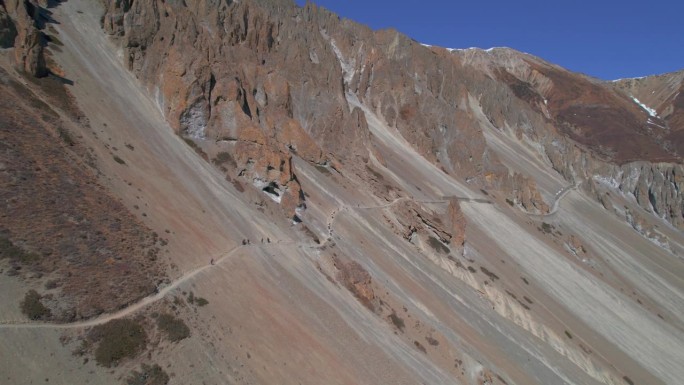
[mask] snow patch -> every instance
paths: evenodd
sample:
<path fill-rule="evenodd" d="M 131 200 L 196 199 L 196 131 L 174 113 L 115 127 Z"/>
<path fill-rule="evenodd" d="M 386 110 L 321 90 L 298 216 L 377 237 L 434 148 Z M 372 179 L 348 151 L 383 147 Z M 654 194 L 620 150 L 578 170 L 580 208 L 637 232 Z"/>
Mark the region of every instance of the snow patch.
<path fill-rule="evenodd" d="M 658 117 L 657 114 L 656 110 L 649 107 L 643 103 L 639 101 L 636 97 L 632 96 L 631 95 L 632 100 L 646 111 L 648 112 L 651 117 Z"/>

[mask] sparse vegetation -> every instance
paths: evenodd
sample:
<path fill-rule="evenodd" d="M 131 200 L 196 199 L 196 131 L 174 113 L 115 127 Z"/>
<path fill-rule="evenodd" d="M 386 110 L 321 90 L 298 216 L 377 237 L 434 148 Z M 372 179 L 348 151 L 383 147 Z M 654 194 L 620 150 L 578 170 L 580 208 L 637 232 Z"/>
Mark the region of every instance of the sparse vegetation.
<path fill-rule="evenodd" d="M 61 126 L 58 126 L 57 129 L 59 136 L 67 146 L 74 146 L 76 143 L 69 131 L 65 128 Z"/>
<path fill-rule="evenodd" d="M 426 341 L 432 346 L 437 346 L 439 345 L 439 341 L 434 338 L 430 336 L 426 336 Z"/>
<path fill-rule="evenodd" d="M 21 308 L 22 312 L 26 315 L 32 320 L 43 320 L 48 319 L 51 315 L 50 309 L 44 306 L 41 301 L 42 297 L 39 293 L 32 289 L 27 292 L 24 299 L 21 303 Z"/>
<path fill-rule="evenodd" d="M 331 173 L 329 169 L 323 165 L 317 164 L 315 164 L 315 168 L 321 173 L 323 174 L 330 175 Z"/>
<path fill-rule="evenodd" d="M 123 165 L 127 164 L 126 163 L 123 159 L 116 155 L 113 155 L 113 159 L 118 163 Z"/>
<path fill-rule="evenodd" d="M 36 261 L 39 257 L 37 255 L 26 251 L 23 249 L 15 245 L 7 238 L 1 235 L 0 236 L 0 259 L 4 258 L 8 258 L 12 260 L 20 262 L 23 264 L 29 264 Z"/>
<path fill-rule="evenodd" d="M 165 385 L 169 382 L 170 378 L 158 364 L 151 365 L 141 364 L 141 371 L 133 371 L 131 375 L 128 377 L 127 382 L 128 385 Z"/>
<path fill-rule="evenodd" d="M 190 336 L 190 330 L 183 320 L 174 317 L 173 315 L 164 313 L 166 314 L 160 314 L 157 318 L 157 327 L 165 333 L 169 340 L 173 342 L 177 342 L 182 340 Z"/>
<path fill-rule="evenodd" d="M 132 358 L 144 350 L 147 344 L 147 336 L 142 325 L 134 320 L 128 319 L 115 319 L 102 325 L 99 325 L 93 328 L 89 335 L 90 339 L 95 342 L 99 342 L 95 352 L 95 358 L 97 363 L 105 367 L 110 367 L 115 366 L 122 360 L 128 358 Z"/>
<path fill-rule="evenodd" d="M 234 168 L 238 166 L 236 162 L 230 153 L 225 151 L 223 152 L 219 152 L 215 158 L 213 159 L 213 163 L 217 165 L 222 165 L 226 163 L 227 163 Z"/>
<path fill-rule="evenodd" d="M 541 228 L 541 229 L 544 233 L 549 234 L 553 232 L 554 226 L 548 223 L 544 222 L 543 221 Z"/>
<path fill-rule="evenodd" d="M 448 254 L 450 251 L 450 249 L 437 239 L 431 236 L 429 237 L 428 238 L 428 243 L 434 251 L 439 253 Z"/>
<path fill-rule="evenodd" d="M 427 354 L 427 352 L 424 346 L 418 341 L 415 341 L 414 339 L 414 345 L 415 345 L 417 349 L 426 354 Z"/>
<path fill-rule="evenodd" d="M 567 330 L 565 330 L 565 335 L 570 339 L 574 338 L 573 337 L 571 333 Z"/>
<path fill-rule="evenodd" d="M 209 302 L 205 299 L 201 297 L 195 297 L 193 292 L 189 292 L 187 299 L 188 304 L 193 304 L 200 307 L 207 305 Z"/>
<path fill-rule="evenodd" d="M 481 265 L 480 269 L 483 273 L 489 277 L 492 281 L 495 281 L 499 279 L 499 278 L 497 275 L 490 271 L 486 268 L 482 266 Z"/>
<path fill-rule="evenodd" d="M 208 161 L 208 156 L 192 139 L 185 137 L 181 138 L 200 156 L 204 159 Z"/>
<path fill-rule="evenodd" d="M 384 181 L 384 176 L 372 168 L 367 165 L 365 167 L 368 172 L 378 181 Z"/>
<path fill-rule="evenodd" d="M 506 200 L 505 198 L 506 203 L 510 205 L 509 206 L 513 207 L 514 206 L 514 202 L 511 200 L 507 198 Z"/>
<path fill-rule="evenodd" d="M 392 312 L 389 316 L 389 318 L 392 323 L 396 328 L 402 332 L 404 331 L 405 325 L 404 320 L 395 313 L 397 312 L 392 311 Z"/>
<path fill-rule="evenodd" d="M 625 376 L 623 376 L 623 380 L 629 385 L 634 385 L 634 383 L 629 377 Z"/>

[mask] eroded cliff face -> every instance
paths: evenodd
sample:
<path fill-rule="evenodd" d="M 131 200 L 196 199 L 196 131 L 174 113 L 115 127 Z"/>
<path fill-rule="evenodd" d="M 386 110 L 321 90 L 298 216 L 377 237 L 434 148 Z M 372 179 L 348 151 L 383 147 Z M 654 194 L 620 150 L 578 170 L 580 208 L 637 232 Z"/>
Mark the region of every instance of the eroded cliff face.
<path fill-rule="evenodd" d="M 676 119 L 678 90 L 682 81 L 681 72 L 648 79 L 606 83 L 569 72 L 528 55 L 506 49 L 494 49 L 489 51 L 475 50 L 454 51 L 466 65 L 482 68 L 492 79 L 479 80 L 471 86 L 481 91 L 478 103 L 487 119 L 496 128 L 521 141 L 531 143 L 539 156 L 545 159 L 570 183 L 580 183 L 601 202 L 603 198 L 593 184 L 598 181 L 615 190 L 634 197 L 640 206 L 680 228 L 682 224 L 681 179 L 681 147 L 677 138 L 682 127 Z M 656 106 L 658 110 L 649 111 L 639 97 Z"/>
<path fill-rule="evenodd" d="M 484 189 L 497 189 L 528 212 L 547 213 L 549 209 L 532 177 L 501 162 L 488 147 L 481 129 L 484 122 L 529 143 L 569 182 L 616 176 L 614 172 L 638 161 L 653 162 L 646 169 L 661 170 L 680 162 L 675 119 L 654 116 L 613 85 L 566 71 L 531 56 L 507 49 L 457 51 L 423 46 L 393 30 L 375 32 L 310 4 L 301 8 L 286 0 L 233 2 L 198 1 L 191 4 L 155 1 L 131 2 L 109 2 L 101 23 L 106 32 L 119 39 L 127 65 L 155 96 L 162 112 L 179 134 L 195 142 L 213 160 L 231 158 L 223 167 L 229 179 L 239 178 L 267 192 L 289 216 L 306 205 L 291 162 L 292 153 L 318 166 L 336 164 L 362 174 L 371 154 L 376 155 L 364 112 L 347 101 L 350 97 L 364 104 L 406 139 L 420 154 L 446 171 Z M 639 204 L 678 226 L 682 221 L 678 190 L 657 172 L 637 192 Z M 641 191 L 655 191 L 645 200 Z M 675 93 L 665 98 L 676 105 Z"/>
<path fill-rule="evenodd" d="M 283 208 L 288 215 L 298 206 L 303 207 L 294 170 L 288 166 L 292 152 L 312 163 L 323 165 L 339 162 L 363 173 L 373 141 L 362 111 L 349 105 L 347 96 L 352 94 L 386 120 L 421 154 L 447 171 L 505 191 L 529 210 L 543 212 L 548 209 L 536 190 L 534 182 L 519 175 L 511 174 L 486 147 L 477 122 L 465 103 L 468 91 L 459 79 L 470 77 L 469 70 L 457 66 L 455 57 L 432 52 L 395 31 L 374 32 L 312 5 L 300 9 L 288 1 L 272 2 L 250 1 L 237 3 L 199 2 L 188 6 L 166 2 L 109 2 L 102 26 L 111 35 L 120 38 L 126 63 L 156 97 L 160 108 L 179 134 L 196 141 L 212 159 L 224 151 L 233 155 L 235 170 L 226 168 L 229 178 L 243 177 L 256 186 L 274 191 L 285 202 Z"/>
<path fill-rule="evenodd" d="M 0 3 L 0 47 L 5 48 L 14 47 L 15 64 L 21 70 L 33 76 L 40 77 L 46 76 L 48 72 L 44 50 L 46 43 L 46 37 L 40 29 L 47 19 L 45 11 L 38 2 L 25 0 L 7 0 Z"/>

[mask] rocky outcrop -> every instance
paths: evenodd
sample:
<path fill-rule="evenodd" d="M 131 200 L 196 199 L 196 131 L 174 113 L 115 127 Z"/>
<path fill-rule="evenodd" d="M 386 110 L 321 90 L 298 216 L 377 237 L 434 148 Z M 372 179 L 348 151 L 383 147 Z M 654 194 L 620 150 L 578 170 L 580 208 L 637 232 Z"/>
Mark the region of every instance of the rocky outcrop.
<path fill-rule="evenodd" d="M 468 91 L 460 79 L 475 76 L 469 68 L 457 67 L 457 71 L 442 70 L 459 65 L 454 57 L 443 53 L 437 55 L 395 31 L 374 32 L 310 4 L 301 9 L 286 1 L 250 1 L 221 4 L 199 1 L 190 5 L 146 1 L 133 3 L 110 1 L 103 19 L 104 30 L 120 39 L 128 67 L 149 87 L 167 118 L 179 133 L 197 142 L 214 142 L 224 151 L 245 152 L 233 154 L 244 177 L 264 183 L 278 182 L 261 172 L 252 174 L 249 162 L 259 153 L 280 153 L 283 160 L 292 152 L 314 164 L 341 162 L 351 168 L 362 169 L 373 148 L 364 113 L 358 108 L 350 109 L 345 96 L 352 93 L 400 132 L 424 157 L 457 176 L 483 176 L 487 169 L 501 166 L 496 157 L 487 154 L 484 140 L 476 120 L 465 103 Z M 512 186 L 517 181 L 507 177 L 508 172 L 495 173 L 499 186 L 521 195 L 520 201 L 531 207 L 543 207 L 531 184 Z M 247 142 L 229 148 L 228 142 Z M 259 131 L 259 142 L 249 139 Z"/>
<path fill-rule="evenodd" d="M 678 228 L 684 227 L 684 202 L 681 191 L 684 186 L 684 168 L 680 164 L 639 162 L 635 162 L 619 166 L 606 167 L 604 172 L 593 177 L 594 183 L 598 183 L 615 188 L 625 194 L 632 195 L 638 204 L 647 211 L 671 223 Z"/>
<path fill-rule="evenodd" d="M 11 35 L 15 35 L 14 42 L 14 54 L 16 66 L 21 70 L 35 77 L 42 77 L 47 75 L 48 71 L 46 66 L 44 48 L 46 44 L 45 37 L 39 28 L 41 13 L 41 8 L 37 3 L 26 0 L 7 0 L 0 9 L 4 10 L 6 16 L 3 16 L 3 11 L 0 11 L 0 40 L 4 41 L 3 45 L 4 47 Z"/>
<path fill-rule="evenodd" d="M 3 1 L 0 1 L 0 48 L 10 48 L 14 46 L 14 42 L 17 34 L 16 28 L 5 6 Z"/>
<path fill-rule="evenodd" d="M 448 173 L 477 186 L 499 190 L 526 211 L 545 214 L 549 209 L 533 179 L 501 163 L 496 154 L 487 148 L 482 129 L 484 122 L 534 146 L 569 182 L 616 175 L 618 169 L 637 160 L 650 162 L 653 177 L 645 176 L 636 192 L 641 205 L 674 223 L 680 223 L 679 190 L 668 184 L 677 174 L 660 170 L 680 160 L 678 142 L 644 109 L 612 85 L 569 72 L 534 57 L 508 49 L 480 50 L 450 50 L 424 46 L 392 30 L 374 32 L 309 3 L 301 9 L 288 0 L 269 1 L 259 0 L 221 3 L 209 0 L 199 0 L 188 3 L 149 1 L 107 1 L 102 23 L 104 30 L 120 42 L 127 65 L 155 96 L 162 112 L 178 133 L 198 143 L 212 159 L 222 152 L 230 153 L 236 164 L 225 170 L 229 177 L 241 177 L 266 191 L 281 193 L 287 215 L 304 204 L 290 158 L 294 154 L 314 164 L 334 164 L 361 171 L 372 155 L 382 163 L 367 127 L 365 114 L 358 108 L 351 109 L 346 97 L 357 99 L 403 136 L 423 156 Z M 390 195 L 390 189 L 378 188 L 377 194 Z"/>
<path fill-rule="evenodd" d="M 452 198 L 449 202 L 447 213 L 447 221 L 450 228 L 450 232 L 452 236 L 451 240 L 451 244 L 457 247 L 461 247 L 462 248 L 465 242 L 465 238 L 466 222 L 465 217 L 460 207 L 458 200 Z"/>

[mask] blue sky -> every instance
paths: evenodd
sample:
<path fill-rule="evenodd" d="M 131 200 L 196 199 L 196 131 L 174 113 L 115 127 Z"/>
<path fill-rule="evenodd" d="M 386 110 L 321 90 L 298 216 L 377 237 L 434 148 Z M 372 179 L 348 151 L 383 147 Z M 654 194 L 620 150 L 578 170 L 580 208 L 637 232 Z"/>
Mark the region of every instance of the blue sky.
<path fill-rule="evenodd" d="M 593 0 L 540 1 L 526 0 L 492 1 L 474 0 L 466 1 L 336 0 L 314 0 L 313 2 L 346 17 L 367 25 L 374 29 L 394 28 L 423 43 L 454 48 L 506 46 L 535 55 L 571 70 L 608 80 L 669 72 L 684 68 L 684 0 L 651 0 L 635 1 Z M 305 0 L 295 0 L 300 6 Z"/>

